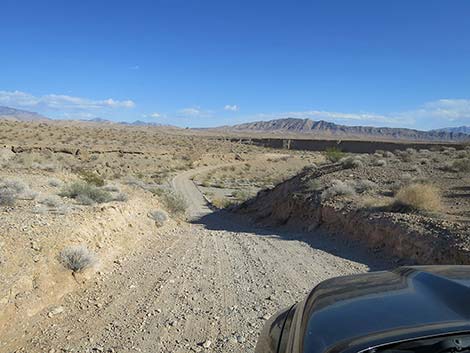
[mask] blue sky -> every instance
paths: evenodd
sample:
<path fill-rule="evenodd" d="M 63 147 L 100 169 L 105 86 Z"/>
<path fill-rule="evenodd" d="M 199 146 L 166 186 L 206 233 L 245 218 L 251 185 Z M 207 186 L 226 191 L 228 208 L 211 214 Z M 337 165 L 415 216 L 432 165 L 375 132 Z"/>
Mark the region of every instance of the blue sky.
<path fill-rule="evenodd" d="M 470 0 L 404 0 L 244 1 L 205 0 L 125 1 L 114 0 L 48 1 L 3 0 L 1 4 L 0 39 L 0 104 L 39 112 L 54 118 L 88 118 L 99 117 L 120 121 L 144 120 L 183 126 L 212 126 L 285 117 L 322 119 L 350 125 L 401 126 L 423 129 L 470 124 Z"/>

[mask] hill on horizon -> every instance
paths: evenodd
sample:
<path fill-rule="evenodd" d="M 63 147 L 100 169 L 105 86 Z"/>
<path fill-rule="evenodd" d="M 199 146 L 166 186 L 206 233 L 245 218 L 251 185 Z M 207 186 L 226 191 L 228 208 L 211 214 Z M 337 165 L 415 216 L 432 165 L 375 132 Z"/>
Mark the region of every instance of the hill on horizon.
<path fill-rule="evenodd" d="M 0 119 L 10 120 L 17 121 L 33 121 L 46 120 L 50 120 L 50 119 L 38 113 L 25 110 L 18 109 L 4 106 L 0 106 Z"/>
<path fill-rule="evenodd" d="M 459 130 L 453 131 L 452 128 L 426 131 L 404 128 L 379 127 L 367 126 L 350 126 L 337 124 L 322 120 L 316 121 L 309 119 L 285 118 L 265 121 L 258 121 L 239 124 L 231 126 L 223 126 L 213 129 L 216 130 L 234 133 L 238 132 L 253 133 L 264 133 L 273 134 L 286 133 L 308 135 L 313 137 L 324 138 L 332 137 L 343 138 L 367 138 L 390 139 L 425 141 L 453 141 L 457 142 L 470 141 L 470 135 Z"/>

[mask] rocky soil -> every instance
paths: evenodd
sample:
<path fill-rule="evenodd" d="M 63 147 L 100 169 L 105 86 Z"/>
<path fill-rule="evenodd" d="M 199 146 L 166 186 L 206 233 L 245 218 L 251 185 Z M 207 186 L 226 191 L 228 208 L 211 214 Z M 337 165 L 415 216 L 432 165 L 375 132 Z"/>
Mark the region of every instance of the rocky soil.
<path fill-rule="evenodd" d="M 198 188 L 189 186 L 181 190 L 181 184 L 190 185 L 191 174 L 187 173 L 173 182 L 191 204 L 191 224 L 170 224 L 152 231 L 148 229 L 139 235 L 140 246 L 116 258 L 109 267 L 101 270 L 89 280 L 79 285 L 62 299 L 31 316 L 17 317 L 16 332 L 1 336 L 1 352 L 184 352 L 193 351 L 222 352 L 252 352 L 259 332 L 264 322 L 270 315 L 302 298 L 314 285 L 327 278 L 394 266 L 395 262 L 385 262 L 383 254 L 371 254 L 353 242 L 346 243 L 317 231 L 313 236 L 275 228 L 271 229 L 258 228 L 246 223 L 246 219 L 220 211 L 213 213 L 199 203 Z"/>
<path fill-rule="evenodd" d="M 470 150 L 456 151 L 452 148 L 438 151 L 416 151 L 411 149 L 406 151 L 398 151 L 394 154 L 389 152 L 349 156 L 336 163 L 309 168 L 273 189 L 260 192 L 257 197 L 240 206 L 239 213 L 248 215 L 258 222 L 267 225 L 287 225 L 293 228 L 308 231 L 320 229 L 333 233 L 342 234 L 345 238 L 358 240 L 375 251 L 381 250 L 404 259 L 424 264 L 470 264 L 470 198 L 468 192 L 470 188 L 470 177 L 465 168 L 470 168 Z M 442 201 L 438 208 L 431 210 L 398 209 L 393 207 L 395 195 L 399 189 L 412 184 L 431 185 L 437 189 Z"/>

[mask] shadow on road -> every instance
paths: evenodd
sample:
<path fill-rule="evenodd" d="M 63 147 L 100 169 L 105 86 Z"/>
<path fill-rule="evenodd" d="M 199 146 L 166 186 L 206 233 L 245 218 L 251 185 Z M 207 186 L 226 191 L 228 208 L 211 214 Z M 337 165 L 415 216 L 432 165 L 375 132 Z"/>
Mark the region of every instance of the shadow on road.
<path fill-rule="evenodd" d="M 345 236 L 339 236 L 328 234 L 320 230 L 305 232 L 293 230 L 286 227 L 262 227 L 255 225 L 246 217 L 228 212 L 229 211 L 218 210 L 191 221 L 192 224 L 198 224 L 204 226 L 207 230 L 232 232 L 237 234 L 244 233 L 250 234 L 271 239 L 275 241 L 301 241 L 316 249 L 323 251 L 342 258 L 366 265 L 371 271 L 392 269 L 398 266 L 410 264 L 388 256 L 381 251 L 377 252 L 372 251 L 359 242 L 355 241 L 347 240 Z"/>

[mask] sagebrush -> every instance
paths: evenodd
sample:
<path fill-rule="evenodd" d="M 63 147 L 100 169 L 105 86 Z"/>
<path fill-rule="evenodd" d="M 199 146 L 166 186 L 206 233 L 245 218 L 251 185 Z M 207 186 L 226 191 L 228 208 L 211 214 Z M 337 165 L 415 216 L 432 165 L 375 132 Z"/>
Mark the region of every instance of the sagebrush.
<path fill-rule="evenodd" d="M 62 250 L 59 256 L 60 261 L 64 267 L 74 272 L 79 272 L 94 265 L 96 262 L 96 255 L 85 246 L 83 245 L 75 245 L 73 246 L 69 246 Z"/>

